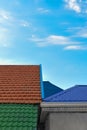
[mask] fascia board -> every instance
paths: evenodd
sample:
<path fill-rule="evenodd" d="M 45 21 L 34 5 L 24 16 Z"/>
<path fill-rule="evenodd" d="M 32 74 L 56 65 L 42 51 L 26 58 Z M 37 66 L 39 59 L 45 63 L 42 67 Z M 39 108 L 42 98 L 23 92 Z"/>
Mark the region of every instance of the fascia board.
<path fill-rule="evenodd" d="M 40 122 L 44 122 L 46 118 L 49 113 L 87 113 L 87 102 L 85 102 L 83 103 L 84 102 L 80 103 L 82 102 L 78 103 L 80 102 L 76 103 L 72 102 L 74 103 L 45 103 L 43 102 L 39 105 L 41 105 L 41 111 Z"/>

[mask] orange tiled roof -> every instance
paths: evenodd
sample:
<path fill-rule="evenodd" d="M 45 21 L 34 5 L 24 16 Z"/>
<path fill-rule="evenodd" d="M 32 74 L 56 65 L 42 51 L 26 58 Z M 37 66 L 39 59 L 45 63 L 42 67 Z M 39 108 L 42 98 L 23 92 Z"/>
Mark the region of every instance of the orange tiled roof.
<path fill-rule="evenodd" d="M 40 66 L 38 65 L 0 65 L 0 103 L 39 103 L 41 102 L 40 85 Z"/>

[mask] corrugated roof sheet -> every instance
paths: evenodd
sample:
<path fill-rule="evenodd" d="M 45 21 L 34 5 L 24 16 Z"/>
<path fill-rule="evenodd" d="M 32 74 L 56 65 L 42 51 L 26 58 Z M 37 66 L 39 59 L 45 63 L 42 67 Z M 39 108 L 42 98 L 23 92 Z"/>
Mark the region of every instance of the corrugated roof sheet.
<path fill-rule="evenodd" d="M 37 126 L 38 114 L 38 106 L 26 104 L 0 104 L 0 130 L 36 130 Z"/>
<path fill-rule="evenodd" d="M 45 99 L 44 100 L 44 101 L 49 102 L 87 102 L 87 85 L 77 85 L 73 87 L 63 91 L 59 93 L 55 94 L 54 95 L 49 97 Z"/>
<path fill-rule="evenodd" d="M 40 84 L 40 66 L 38 65 L 0 65 L 0 103 L 40 103 L 41 101 Z"/>
<path fill-rule="evenodd" d="M 48 81 L 44 81 L 43 83 L 44 91 L 44 98 L 46 98 L 56 93 L 63 91 L 64 90 L 60 88 Z"/>

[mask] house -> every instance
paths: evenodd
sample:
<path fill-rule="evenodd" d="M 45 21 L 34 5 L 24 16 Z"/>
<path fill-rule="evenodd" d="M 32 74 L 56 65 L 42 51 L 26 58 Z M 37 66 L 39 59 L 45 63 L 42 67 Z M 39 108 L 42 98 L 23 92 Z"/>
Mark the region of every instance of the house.
<path fill-rule="evenodd" d="M 38 121 L 40 108 L 40 104 L 42 99 L 41 95 L 42 79 L 41 70 L 41 66 L 39 65 L 0 65 L 0 130 L 37 130 L 38 125 Z"/>
<path fill-rule="evenodd" d="M 44 98 L 44 102 L 41 103 L 41 110 L 40 123 L 42 127 L 41 126 L 41 130 L 87 130 L 87 85 L 77 85 L 73 87 L 56 94 L 45 99 Z"/>
<path fill-rule="evenodd" d="M 55 94 L 64 90 L 62 89 L 48 81 L 43 81 L 43 85 L 44 89 L 43 87 L 44 91 L 44 98 L 46 98 Z"/>
<path fill-rule="evenodd" d="M 40 111 L 40 104 L 42 100 L 50 95 L 54 94 L 52 93 L 57 93 L 63 89 L 61 89 L 59 88 L 47 81 L 46 82 L 42 80 L 42 72 L 41 65 L 0 65 L 0 130 L 35 130 L 39 129 L 39 125 Z"/>

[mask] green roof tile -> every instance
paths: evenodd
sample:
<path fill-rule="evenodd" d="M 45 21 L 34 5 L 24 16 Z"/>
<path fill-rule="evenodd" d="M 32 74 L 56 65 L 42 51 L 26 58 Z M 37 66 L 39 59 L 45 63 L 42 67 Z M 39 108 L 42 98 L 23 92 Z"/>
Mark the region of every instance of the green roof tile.
<path fill-rule="evenodd" d="M 0 130 L 36 130 L 37 126 L 37 122 L 38 110 L 38 106 L 34 105 L 26 104 L 0 104 Z"/>

